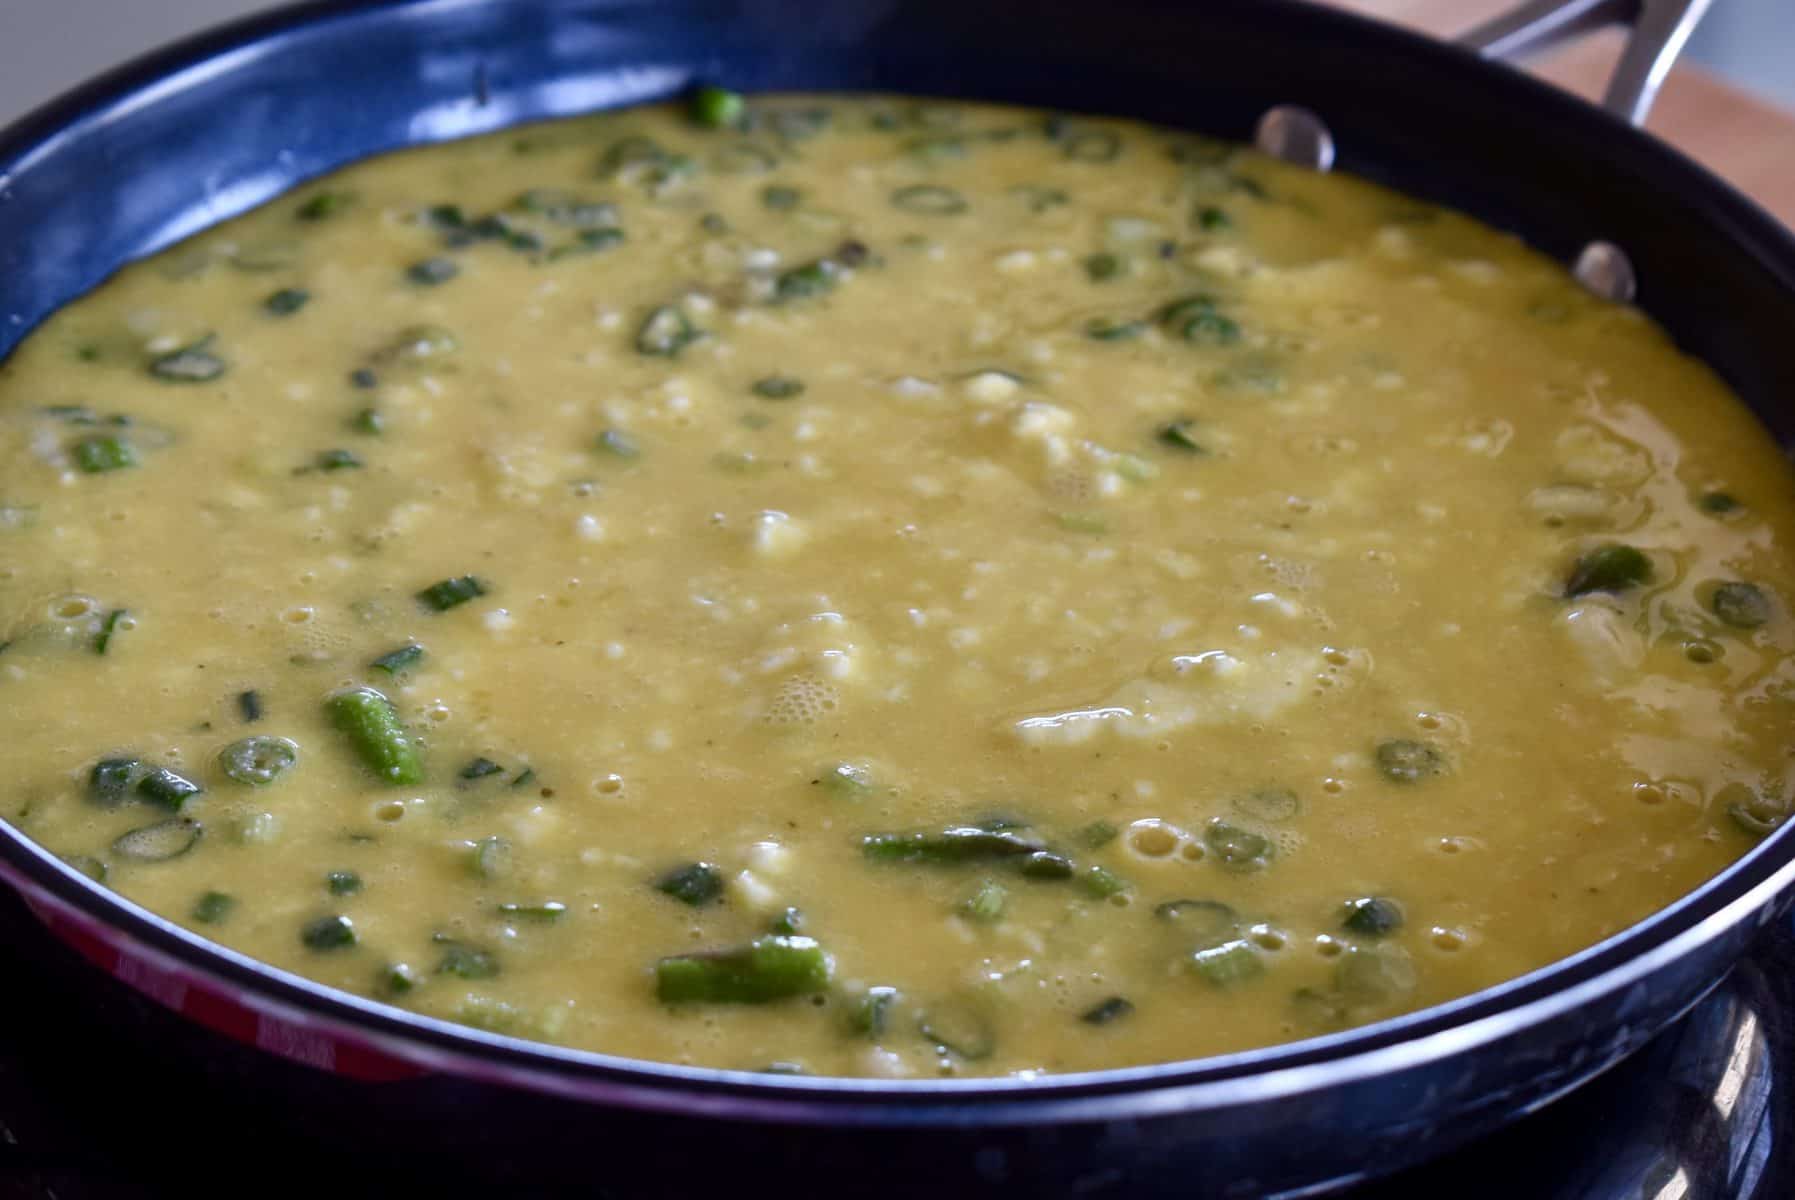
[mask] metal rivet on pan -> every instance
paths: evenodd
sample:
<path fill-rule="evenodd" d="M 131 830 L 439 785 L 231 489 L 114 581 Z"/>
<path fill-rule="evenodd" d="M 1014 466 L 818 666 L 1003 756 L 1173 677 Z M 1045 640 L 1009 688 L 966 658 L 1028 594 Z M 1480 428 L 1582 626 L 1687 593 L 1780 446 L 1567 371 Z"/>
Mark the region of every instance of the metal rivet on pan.
<path fill-rule="evenodd" d="M 1260 151 L 1290 163 L 1324 172 L 1331 170 L 1335 157 L 1335 145 L 1331 133 L 1323 121 L 1312 111 L 1295 105 L 1278 105 L 1266 111 L 1256 125 L 1254 143 Z"/>
<path fill-rule="evenodd" d="M 1635 298 L 1637 282 L 1634 269 L 1627 254 L 1614 244 L 1604 241 L 1594 241 L 1585 246 L 1578 256 L 1573 268 L 1574 277 L 1589 291 L 1602 298 L 1621 303 L 1631 302 Z"/>

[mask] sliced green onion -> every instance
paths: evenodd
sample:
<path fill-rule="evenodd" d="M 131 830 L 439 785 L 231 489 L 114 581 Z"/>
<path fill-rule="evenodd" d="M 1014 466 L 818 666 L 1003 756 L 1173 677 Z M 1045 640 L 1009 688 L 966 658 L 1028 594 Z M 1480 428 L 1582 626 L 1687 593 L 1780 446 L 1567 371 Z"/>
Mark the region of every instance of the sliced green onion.
<path fill-rule="evenodd" d="M 136 792 L 145 799 L 177 813 L 191 797 L 202 794 L 203 789 L 200 785 L 166 768 L 156 768 L 144 775 L 136 784 Z"/>
<path fill-rule="evenodd" d="M 1379 771 L 1390 781 L 1405 784 L 1418 782 L 1424 778 L 1441 774 L 1446 770 L 1447 762 L 1444 754 L 1430 743 L 1412 739 L 1388 739 L 1378 744 L 1373 755 Z"/>
<path fill-rule="evenodd" d="M 802 380 L 790 376 L 774 375 L 756 380 L 751 386 L 751 390 L 756 396 L 771 400 L 782 400 L 794 398 L 804 393 L 805 385 Z"/>
<path fill-rule="evenodd" d="M 1745 582 L 1726 582 L 1715 588 L 1708 601 L 1709 607 L 1724 624 L 1741 629 L 1755 629 L 1765 624 L 1772 615 L 1771 603 L 1763 590 L 1753 584 Z"/>
<path fill-rule="evenodd" d="M 662 958 L 656 965 L 657 996 L 663 1003 L 763 1003 L 827 990 L 833 975 L 833 962 L 816 941 L 808 937 L 768 935 L 743 946 L 725 950 Z"/>
<path fill-rule="evenodd" d="M 868 835 L 862 839 L 863 854 L 870 860 L 885 862 L 916 862 L 941 865 L 1025 857 L 1044 851 L 1043 843 L 1010 830 L 993 830 L 974 827 L 951 827 L 936 833 L 896 833 Z"/>
<path fill-rule="evenodd" d="M 360 874 L 351 870 L 333 870 L 326 873 L 325 879 L 328 892 L 336 896 L 345 896 L 357 894 L 363 889 L 364 884 Z"/>
<path fill-rule="evenodd" d="M 662 305 L 650 311 L 637 332 L 634 344 L 638 353 L 648 356 L 675 358 L 688 346 L 700 339 L 704 335 L 677 305 Z"/>
<path fill-rule="evenodd" d="M 1397 931 L 1404 923 L 1403 909 L 1395 900 L 1380 896 L 1367 896 L 1346 901 L 1340 927 L 1349 932 L 1371 937 L 1381 937 Z"/>
<path fill-rule="evenodd" d="M 178 817 L 159 822 L 127 832 L 114 841 L 111 846 L 112 853 L 120 858 L 137 862 L 160 862 L 172 860 L 191 851 L 203 837 L 203 826 L 193 818 Z"/>
<path fill-rule="evenodd" d="M 1130 886 L 1128 881 L 1101 866 L 1093 865 L 1085 870 L 1080 877 L 1084 890 L 1094 898 L 1105 899 L 1126 892 Z"/>
<path fill-rule="evenodd" d="M 287 316 L 297 313 L 310 301 L 311 295 L 308 290 L 297 288 L 283 288 L 269 295 L 263 300 L 263 308 L 273 316 Z"/>
<path fill-rule="evenodd" d="M 240 715 L 245 723 L 254 723 L 260 720 L 264 714 L 264 706 L 263 701 L 259 693 L 253 690 L 247 690 L 238 694 L 237 703 Z"/>
<path fill-rule="evenodd" d="M 196 901 L 190 913 L 190 919 L 204 924 L 218 924 L 226 920 L 235 909 L 237 902 L 232 895 L 216 891 L 207 891 Z"/>
<path fill-rule="evenodd" d="M 506 839 L 495 835 L 480 839 L 473 848 L 472 867 L 474 874 L 483 879 L 491 880 L 504 877 L 510 873 L 513 856 L 512 844 Z"/>
<path fill-rule="evenodd" d="M 100 760 L 92 768 L 89 775 L 87 793 L 89 801 L 103 808 L 113 808 L 123 804 L 128 799 L 131 789 L 142 775 L 143 767 L 140 759 L 125 757 Z"/>
<path fill-rule="evenodd" d="M 464 781 L 473 781 L 504 773 L 504 768 L 496 762 L 482 755 L 473 759 L 459 770 L 458 777 Z"/>
<path fill-rule="evenodd" d="M 269 736 L 254 736 L 233 743 L 220 752 L 220 768 L 227 777 L 239 783 L 254 787 L 262 787 L 272 783 L 298 762 L 299 746 L 289 739 Z"/>
<path fill-rule="evenodd" d="M 692 94 L 688 110 L 692 120 L 696 123 L 707 128 L 718 129 L 736 126 L 742 123 L 747 110 L 745 98 L 742 94 L 715 86 L 707 85 L 699 88 Z"/>
<path fill-rule="evenodd" d="M 976 892 L 961 905 L 961 911 L 971 919 L 986 923 L 994 922 L 1001 918 L 1006 906 L 1008 893 L 999 883 L 986 879 Z"/>
<path fill-rule="evenodd" d="M 406 277 L 410 282 L 422 286 L 438 286 L 453 279 L 460 274 L 460 267 L 454 260 L 441 256 L 435 256 L 411 264 L 406 270 Z"/>
<path fill-rule="evenodd" d="M 1618 592 L 1651 582 L 1653 575 L 1651 561 L 1641 550 L 1625 544 L 1611 543 L 1596 548 L 1583 555 L 1574 565 L 1567 579 L 1564 591 L 1565 598 L 1573 598 L 1592 592 Z"/>
<path fill-rule="evenodd" d="M 554 901 L 548 901 L 537 904 L 500 903 L 496 910 L 501 916 L 514 920 L 525 920 L 544 923 L 554 922 L 566 914 L 568 908 L 565 904 Z"/>
<path fill-rule="evenodd" d="M 413 786 L 422 781 L 423 771 L 421 758 L 390 699 L 372 688 L 354 688 L 331 696 L 326 703 L 326 710 L 333 726 L 346 737 L 359 758 L 380 779 L 392 786 Z"/>
<path fill-rule="evenodd" d="M 103 656 L 107 654 L 113 637 L 118 630 L 121 621 L 129 615 L 127 610 L 117 609 L 109 612 L 103 621 L 101 629 L 95 637 L 93 647 L 95 653 Z"/>
<path fill-rule="evenodd" d="M 1117 995 L 1109 997 L 1082 1013 L 1079 1019 L 1086 1024 L 1101 1026 L 1131 1015 L 1135 1010 L 1135 1005 L 1125 997 Z"/>
<path fill-rule="evenodd" d="M 954 189 L 937 185 L 912 185 L 895 190 L 890 196 L 890 202 L 902 211 L 925 215 L 956 215 L 966 212 L 969 206 L 964 197 Z"/>
<path fill-rule="evenodd" d="M 723 874 L 715 865 L 705 862 L 693 862 L 671 870 L 656 880 L 654 885 L 657 890 L 692 907 L 704 906 L 721 898 L 724 888 Z"/>
<path fill-rule="evenodd" d="M 1113 279 L 1122 274 L 1125 268 L 1125 261 L 1115 253 L 1099 252 L 1084 258 L 1083 265 L 1087 275 L 1093 282 L 1101 282 Z"/>
<path fill-rule="evenodd" d="M 470 575 L 442 580 L 418 592 L 415 596 L 425 608 L 435 612 L 443 612 L 486 594 L 489 590 L 485 582 L 477 577 Z"/>
<path fill-rule="evenodd" d="M 848 1027 L 852 1032 L 875 1039 L 883 1035 L 888 1026 L 890 1011 L 899 998 L 898 988 L 887 986 L 872 986 L 848 1008 Z"/>
<path fill-rule="evenodd" d="M 228 365 L 208 349 L 215 337 L 209 334 L 190 345 L 153 358 L 148 367 L 149 372 L 157 378 L 168 382 L 187 383 L 210 382 L 225 374 Z"/>
<path fill-rule="evenodd" d="M 336 215 L 352 205 L 355 200 L 354 194 L 349 192 L 325 190 L 314 194 L 296 208 L 295 215 L 298 219 L 308 221 L 320 221 Z"/>
<path fill-rule="evenodd" d="M 138 460 L 131 443 L 122 438 L 109 435 L 81 439 L 70 448 L 71 457 L 77 469 L 86 474 L 100 474 L 138 466 Z"/>
<path fill-rule="evenodd" d="M 500 974 L 500 964 L 495 952 L 439 934 L 432 940 L 442 947 L 442 954 L 435 972 L 469 980 L 490 979 Z"/>
<path fill-rule="evenodd" d="M 396 676 L 416 666 L 424 658 L 425 649 L 417 643 L 409 643 L 376 658 L 369 665 L 371 669 L 379 670 L 390 676 Z"/>
<path fill-rule="evenodd" d="M 1216 946 L 1200 949 L 1192 953 L 1191 962 L 1196 971 L 1210 983 L 1219 986 L 1230 986 L 1263 974 L 1264 964 L 1260 953 L 1246 939 L 1233 939 Z"/>
<path fill-rule="evenodd" d="M 307 948 L 316 952 L 329 952 L 352 948 L 357 944 L 358 938 L 352 921 L 348 917 L 340 915 L 326 915 L 308 923 L 301 929 L 301 942 Z"/>

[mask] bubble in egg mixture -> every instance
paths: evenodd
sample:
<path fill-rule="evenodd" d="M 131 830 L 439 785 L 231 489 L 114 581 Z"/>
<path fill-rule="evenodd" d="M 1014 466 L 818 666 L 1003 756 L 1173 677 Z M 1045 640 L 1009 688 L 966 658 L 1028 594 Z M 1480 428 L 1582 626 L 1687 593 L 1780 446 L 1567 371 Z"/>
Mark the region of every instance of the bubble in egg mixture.
<path fill-rule="evenodd" d="M 835 711 L 839 705 L 839 692 L 834 686 L 812 675 L 806 674 L 789 678 L 781 686 L 763 715 L 764 723 L 774 726 L 812 725 Z"/>

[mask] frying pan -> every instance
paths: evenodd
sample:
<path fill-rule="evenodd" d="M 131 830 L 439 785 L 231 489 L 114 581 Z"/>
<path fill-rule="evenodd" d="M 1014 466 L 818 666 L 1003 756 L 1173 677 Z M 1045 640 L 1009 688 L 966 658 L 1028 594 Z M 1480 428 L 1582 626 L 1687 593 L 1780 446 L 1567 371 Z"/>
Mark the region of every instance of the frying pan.
<path fill-rule="evenodd" d="M 0 135 L 0 355 L 54 309 L 135 259 L 350 160 L 383 150 L 672 94 L 700 79 L 742 88 L 874 90 L 975 98 L 1125 115 L 1243 140 L 1259 129 L 1269 150 L 1354 172 L 1517 232 L 1611 296 L 1629 293 L 1689 351 L 1712 363 L 1785 446 L 1795 426 L 1795 242 L 1774 220 L 1693 163 L 1632 127 L 1703 4 L 1689 0 L 1541 0 L 1456 47 L 1288 0 L 1108 0 L 1100 6 L 1030 0 L 518 0 L 306 4 L 229 27 L 136 62 L 56 101 Z M 58 934 L 125 981 L 197 1021 L 273 1052 L 407 1095 L 423 1087 L 548 1096 L 594 1160 L 594 1181 L 680 1196 L 723 1185 L 749 1194 L 894 1193 L 971 1186 L 996 1194 L 1310 1195 L 1438 1154 L 1550 1101 L 1621 1059 L 1709 992 L 1788 902 L 1795 882 L 1795 842 L 1784 828 L 1692 893 L 1620 934 L 1543 969 L 1445 1005 L 1323 1038 L 1202 1060 L 1037 1079 L 895 1081 L 786 1077 L 648 1063 L 517 1040 L 437 1021 L 329 989 L 218 947 L 100 887 L 0 822 L 0 874 Z M 1638 25 L 1603 112 L 1483 58 L 1617 19 Z"/>

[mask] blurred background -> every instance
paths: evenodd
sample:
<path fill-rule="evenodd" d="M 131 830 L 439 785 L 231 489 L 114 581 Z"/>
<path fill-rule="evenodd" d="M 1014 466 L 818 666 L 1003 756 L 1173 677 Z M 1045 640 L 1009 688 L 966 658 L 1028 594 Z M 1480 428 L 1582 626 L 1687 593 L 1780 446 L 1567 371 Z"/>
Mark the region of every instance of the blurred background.
<path fill-rule="evenodd" d="M 234 17 L 274 7 L 270 0 L 0 0 L 0 124 L 106 67 L 192 31 Z M 1795 112 L 1795 0 L 1716 0 L 1687 53 L 1692 61 L 1759 97 Z M 1507 6 L 1507 0 L 1339 0 L 1343 5 L 1434 30 L 1462 29 Z M 845 3 L 851 0 L 816 0 L 820 3 Z M 507 0 L 528 5 L 536 0 Z"/>

